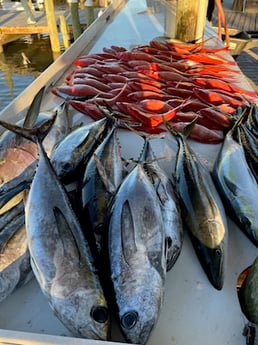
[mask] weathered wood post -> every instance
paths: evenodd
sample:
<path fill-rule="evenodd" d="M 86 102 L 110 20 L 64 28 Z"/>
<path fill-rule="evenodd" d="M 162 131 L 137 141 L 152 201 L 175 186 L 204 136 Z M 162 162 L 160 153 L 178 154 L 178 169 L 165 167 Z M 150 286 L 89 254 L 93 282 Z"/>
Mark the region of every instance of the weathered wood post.
<path fill-rule="evenodd" d="M 106 8 L 108 5 L 108 1 L 106 0 L 99 0 L 99 7 Z"/>
<path fill-rule="evenodd" d="M 93 23 L 94 19 L 94 7 L 93 7 L 94 5 L 93 0 L 86 0 L 84 4 L 85 6 L 86 21 L 87 27 Z"/>
<path fill-rule="evenodd" d="M 176 23 L 175 38 L 185 42 L 199 41 L 203 39 L 204 29 L 205 27 L 207 10 L 208 0 L 194 0 L 196 1 L 188 0 L 181 0 L 177 2 L 176 19 Z"/>
<path fill-rule="evenodd" d="M 15 98 L 14 89 L 14 82 L 13 82 L 11 69 L 5 59 L 5 55 L 4 54 L 0 54 L 0 69 L 3 73 L 5 80 L 6 85 L 9 87 L 10 92 L 10 96 L 13 100 Z"/>
<path fill-rule="evenodd" d="M 80 36 L 82 32 L 79 15 L 78 4 L 78 0 L 68 0 L 68 2 L 71 14 L 72 24 L 72 28 L 74 40 L 75 40 Z"/>
<path fill-rule="evenodd" d="M 70 39 L 68 31 L 67 26 L 66 20 L 64 15 L 60 15 L 59 20 L 60 18 L 60 30 L 62 34 L 63 41 L 63 45 L 66 50 L 70 45 Z"/>
<path fill-rule="evenodd" d="M 45 0 L 44 2 L 47 21 L 49 30 L 50 40 L 52 51 L 56 53 L 60 53 L 61 49 L 60 48 L 60 44 L 58 35 L 58 31 L 56 22 L 54 5 L 53 0 Z"/>

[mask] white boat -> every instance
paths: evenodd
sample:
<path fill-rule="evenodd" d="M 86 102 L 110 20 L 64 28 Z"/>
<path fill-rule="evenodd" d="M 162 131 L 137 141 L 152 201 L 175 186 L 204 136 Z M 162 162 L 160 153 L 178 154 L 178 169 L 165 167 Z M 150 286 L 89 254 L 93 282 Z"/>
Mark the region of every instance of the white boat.
<path fill-rule="evenodd" d="M 178 260 L 167 276 L 165 299 L 158 323 L 151 335 L 147 345 L 165 344 L 170 345 L 216 345 L 220 344 L 241 345 L 246 343 L 242 333 L 247 321 L 241 310 L 238 300 L 236 288 L 236 282 L 240 273 L 253 262 L 257 254 L 257 249 L 237 227 L 229 220 L 230 233 L 225 282 L 222 290 L 218 291 L 211 286 L 200 265 L 189 240 L 186 235 L 182 251 Z M 132 0 L 126 1 L 114 0 L 103 13 L 73 44 L 67 51 L 63 54 L 45 71 L 18 97 L 0 113 L 0 117 L 5 120 L 14 121 L 23 116 L 36 93 L 46 84 L 46 91 L 42 104 L 42 110 L 50 110 L 63 101 L 51 93 L 50 89 L 54 86 L 62 84 L 66 75 L 73 69 L 72 63 L 77 56 L 95 52 L 101 52 L 103 47 L 114 45 L 122 46 L 129 49 L 134 46 L 147 43 L 154 38 L 164 35 L 164 25 L 165 21 L 164 12 L 154 13 L 147 11 L 145 0 Z M 53 314 L 36 281 L 32 281 L 16 291 L 0 304 L 0 343 L 17 344 L 74 344 L 91 345 L 96 344 L 117 344 L 124 341 L 119 332 L 115 328 L 111 342 L 74 339 L 70 334 Z M 220 145 L 205 145 L 193 143 L 193 147 L 200 156 L 212 164 Z M 139 142 L 127 145 L 128 156 L 139 149 Z M 251 90 L 250 86 L 241 72 L 238 83 L 243 87 Z M 120 139 L 126 144 L 128 140 L 126 136 Z M 214 34 L 208 27 L 206 35 Z"/>

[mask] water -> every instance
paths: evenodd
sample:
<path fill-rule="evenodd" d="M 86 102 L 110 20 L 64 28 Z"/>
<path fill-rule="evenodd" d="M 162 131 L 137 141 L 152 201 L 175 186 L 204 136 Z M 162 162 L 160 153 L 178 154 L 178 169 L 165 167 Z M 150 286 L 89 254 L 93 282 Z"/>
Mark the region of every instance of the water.
<path fill-rule="evenodd" d="M 38 38 L 38 37 L 31 38 L 30 36 L 5 46 L 4 53 L 0 54 L 0 111 L 7 105 L 40 75 L 53 61 L 52 53 L 48 36 Z"/>
<path fill-rule="evenodd" d="M 14 42 L 8 44 L 4 46 L 4 52 L 0 54 L 0 111 L 3 109 L 28 86 L 54 61 L 49 38 L 49 35 L 35 35 L 33 36 L 27 36 Z M 15 10 L 20 10 L 20 3 L 7 0 L 3 0 L 2 8 L 7 9 L 15 8 Z M 64 8 L 63 4 L 64 0 L 56 0 L 55 4 L 57 8 Z"/>

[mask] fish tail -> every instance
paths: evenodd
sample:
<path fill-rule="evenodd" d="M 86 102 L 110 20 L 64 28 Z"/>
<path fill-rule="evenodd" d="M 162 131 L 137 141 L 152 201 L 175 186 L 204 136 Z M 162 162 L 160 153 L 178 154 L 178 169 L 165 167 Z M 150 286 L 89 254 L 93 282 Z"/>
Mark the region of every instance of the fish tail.
<path fill-rule="evenodd" d="M 23 127 L 29 128 L 27 127 L 33 127 L 34 124 L 38 116 L 40 109 L 40 107 L 43 96 L 45 89 L 45 87 L 42 87 L 35 96 L 29 108 L 25 118 L 24 120 Z"/>
<path fill-rule="evenodd" d="M 187 138 L 191 132 L 195 125 L 198 119 L 198 116 L 196 116 L 190 123 L 185 126 L 182 132 L 177 131 L 175 128 L 173 128 L 163 117 L 163 122 L 165 126 L 171 134 L 177 138 Z"/>
<path fill-rule="evenodd" d="M 29 128 L 22 127 L 0 120 L 0 125 L 5 128 L 35 143 L 42 142 L 52 127 L 55 121 L 57 115 L 56 113 L 53 117 L 47 120 L 37 127 Z"/>

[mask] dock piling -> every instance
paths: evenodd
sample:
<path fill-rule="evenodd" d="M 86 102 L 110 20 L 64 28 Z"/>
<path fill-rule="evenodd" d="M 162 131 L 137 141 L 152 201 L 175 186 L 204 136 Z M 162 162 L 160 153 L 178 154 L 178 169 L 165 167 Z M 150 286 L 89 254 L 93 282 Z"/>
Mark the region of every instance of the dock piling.
<path fill-rule="evenodd" d="M 200 0 L 196 1 L 188 0 L 182 0 L 177 2 L 176 21 L 176 27 L 175 38 L 176 38 L 184 42 L 189 42 L 201 40 L 203 37 L 204 30 L 206 19 L 208 0 Z"/>
<path fill-rule="evenodd" d="M 64 15 L 60 15 L 59 17 L 60 23 L 60 30 L 62 35 L 63 41 L 63 45 L 66 50 L 70 45 L 70 37 L 68 32 L 66 20 Z"/>
<path fill-rule="evenodd" d="M 55 53 L 60 53 L 61 49 L 60 48 L 60 44 L 58 35 L 58 31 L 56 22 L 54 5 L 53 0 L 45 0 L 45 8 L 47 21 L 49 29 L 50 43 L 51 43 L 52 51 Z"/>
<path fill-rule="evenodd" d="M 74 40 L 75 40 L 81 35 L 82 31 L 80 23 L 79 13 L 78 8 L 78 0 L 69 0 L 67 1 L 70 9 L 72 24 L 72 28 Z"/>
<path fill-rule="evenodd" d="M 85 6 L 86 21 L 87 27 L 93 23 L 94 19 L 94 9 L 93 5 L 94 5 L 92 0 L 86 0 L 84 4 Z"/>

